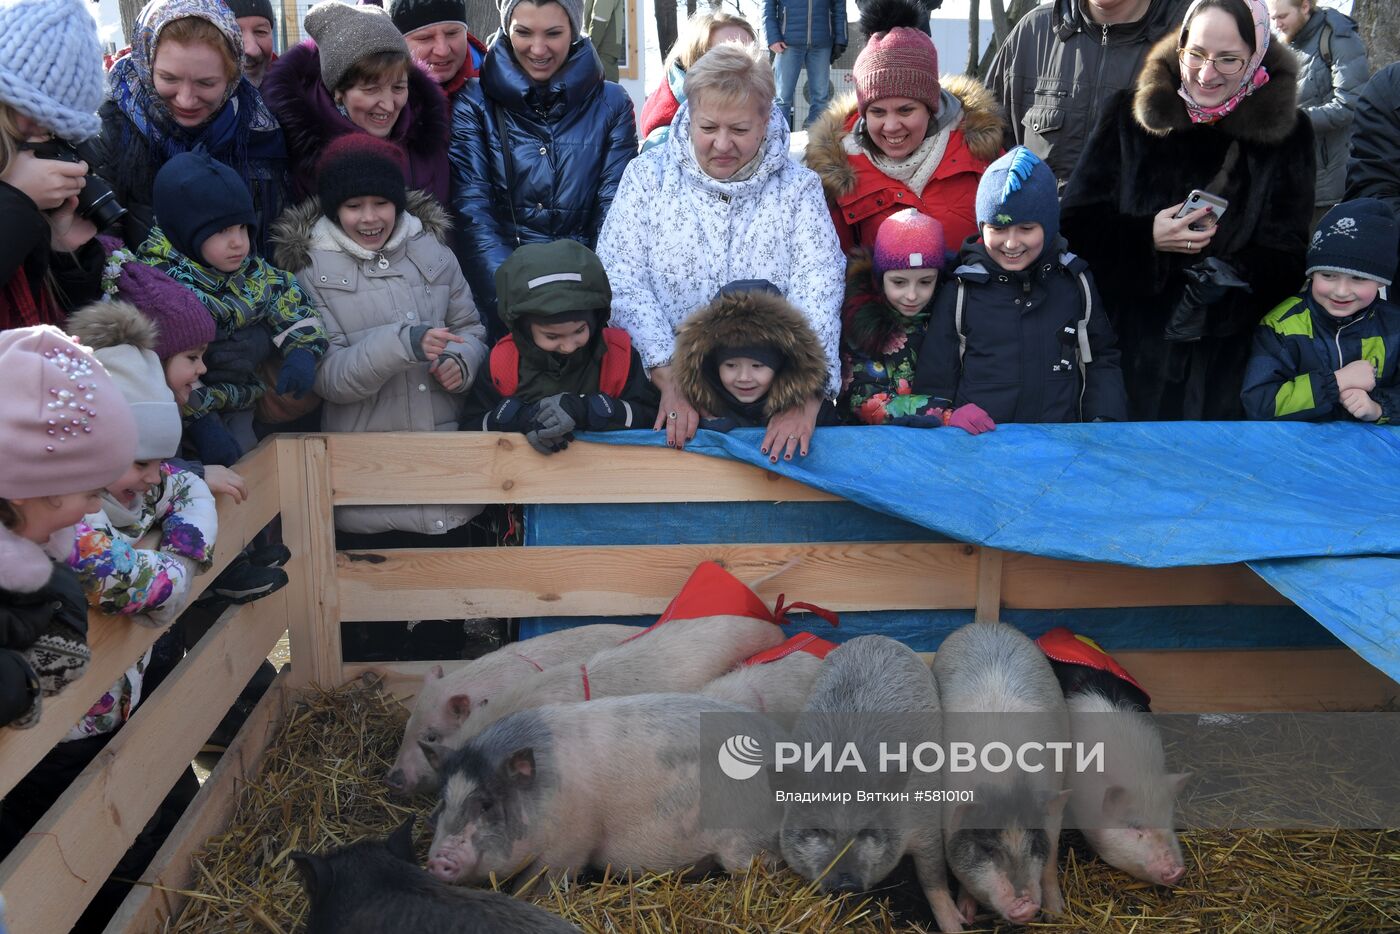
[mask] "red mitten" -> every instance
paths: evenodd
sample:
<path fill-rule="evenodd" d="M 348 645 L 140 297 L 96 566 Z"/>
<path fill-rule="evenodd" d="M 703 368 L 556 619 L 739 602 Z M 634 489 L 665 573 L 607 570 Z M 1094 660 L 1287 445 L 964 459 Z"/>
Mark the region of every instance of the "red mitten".
<path fill-rule="evenodd" d="M 996 424 L 984 409 L 974 404 L 967 403 L 953 411 L 948 418 L 947 425 L 961 428 L 970 434 L 975 435 L 995 429 Z"/>

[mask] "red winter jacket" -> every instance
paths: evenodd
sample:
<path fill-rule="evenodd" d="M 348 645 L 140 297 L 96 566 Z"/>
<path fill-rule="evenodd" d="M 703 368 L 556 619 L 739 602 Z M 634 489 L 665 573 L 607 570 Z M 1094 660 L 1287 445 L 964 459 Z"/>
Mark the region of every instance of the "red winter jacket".
<path fill-rule="evenodd" d="M 976 232 L 975 201 L 977 186 L 983 172 L 1002 152 L 1003 123 L 995 100 L 981 84 L 970 78 L 944 77 L 942 86 L 963 104 L 961 125 L 952 131 L 943 159 L 920 196 L 903 183 L 884 174 L 867 156 L 847 154 L 842 141 L 852 132 L 858 117 L 854 95 L 837 100 L 810 130 L 805 161 L 821 178 L 836 229 L 845 252 L 856 246 L 872 247 L 880 222 L 897 211 L 911 206 L 941 221 L 947 246 L 952 251 Z"/>

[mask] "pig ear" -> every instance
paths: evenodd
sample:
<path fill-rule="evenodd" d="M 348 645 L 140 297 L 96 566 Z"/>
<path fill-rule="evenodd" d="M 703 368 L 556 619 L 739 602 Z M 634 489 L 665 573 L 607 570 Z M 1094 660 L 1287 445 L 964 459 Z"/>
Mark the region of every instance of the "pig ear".
<path fill-rule="evenodd" d="M 331 890 L 334 883 L 334 871 L 328 862 L 322 858 L 313 854 L 297 851 L 290 853 L 289 857 L 300 874 L 303 887 L 311 901 L 315 902 L 320 897 Z"/>
<path fill-rule="evenodd" d="M 1046 801 L 1044 809 L 1047 817 L 1054 819 L 1060 817 L 1063 813 L 1065 806 L 1071 795 L 1070 789 L 1065 789 L 1057 794 L 1049 797 Z"/>
<path fill-rule="evenodd" d="M 444 671 L 441 665 L 434 665 L 429 672 L 426 680 L 436 680 L 444 678 Z"/>
<path fill-rule="evenodd" d="M 1123 819 L 1127 812 L 1129 804 L 1129 796 L 1124 786 L 1115 784 L 1107 787 L 1104 792 L 1102 802 L 1103 815 L 1111 821 L 1119 821 Z"/>
<path fill-rule="evenodd" d="M 533 748 L 523 748 L 513 753 L 505 762 L 502 768 L 506 778 L 514 784 L 527 787 L 533 784 L 536 768 Z"/>
<path fill-rule="evenodd" d="M 407 862 L 416 864 L 417 860 L 413 851 L 413 832 L 416 821 L 416 815 L 411 815 L 386 839 L 386 845 L 389 852 Z"/>
<path fill-rule="evenodd" d="M 1193 773 L 1189 772 L 1177 773 L 1165 775 L 1166 787 L 1174 796 L 1180 795 L 1188 781 L 1192 778 Z"/>
<path fill-rule="evenodd" d="M 443 762 L 449 757 L 453 750 L 441 742 L 430 742 L 425 739 L 420 739 L 418 744 L 431 768 L 436 772 L 441 772 Z"/>
<path fill-rule="evenodd" d="M 457 694 L 452 696 L 448 700 L 448 709 L 451 714 L 459 723 L 464 720 L 470 715 L 472 708 L 472 704 L 470 696 L 466 694 Z"/>
<path fill-rule="evenodd" d="M 968 803 L 961 803 L 954 808 L 948 818 L 948 829 L 950 833 L 957 832 L 961 827 L 971 809 L 972 805 Z"/>

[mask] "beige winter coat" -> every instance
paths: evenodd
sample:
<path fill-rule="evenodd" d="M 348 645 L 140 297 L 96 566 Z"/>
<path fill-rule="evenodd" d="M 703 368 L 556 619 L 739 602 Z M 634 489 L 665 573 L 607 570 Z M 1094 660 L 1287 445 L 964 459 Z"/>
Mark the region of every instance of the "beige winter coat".
<path fill-rule="evenodd" d="M 455 256 L 445 243 L 449 222 L 443 209 L 429 196 L 413 191 L 391 238 L 382 250 L 374 254 L 357 247 L 331 220 L 322 216 L 315 198 L 287 212 L 273 230 L 279 265 L 294 271 L 301 286 L 320 314 L 331 343 L 317 370 L 315 390 L 323 398 L 322 429 L 330 432 L 457 431 L 466 393 L 486 359 L 485 331 Z M 481 511 L 477 505 L 344 507 L 335 510 L 336 529 L 360 533 L 399 531 L 442 534 L 463 524 Z M 450 354 L 465 372 L 463 389 L 451 394 L 436 381 L 421 353 L 421 335 L 426 329 L 447 326 L 465 342 L 451 345 Z"/>

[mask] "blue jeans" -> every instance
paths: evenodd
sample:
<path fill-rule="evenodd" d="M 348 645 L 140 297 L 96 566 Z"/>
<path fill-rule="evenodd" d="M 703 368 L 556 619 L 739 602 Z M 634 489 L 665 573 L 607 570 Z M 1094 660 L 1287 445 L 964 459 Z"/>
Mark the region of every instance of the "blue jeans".
<path fill-rule="evenodd" d="M 832 96 L 830 78 L 832 46 L 808 47 L 790 45 L 775 58 L 774 67 L 777 88 L 777 103 L 791 127 L 798 79 L 805 62 L 811 103 L 803 128 L 809 126 L 826 110 Z"/>

